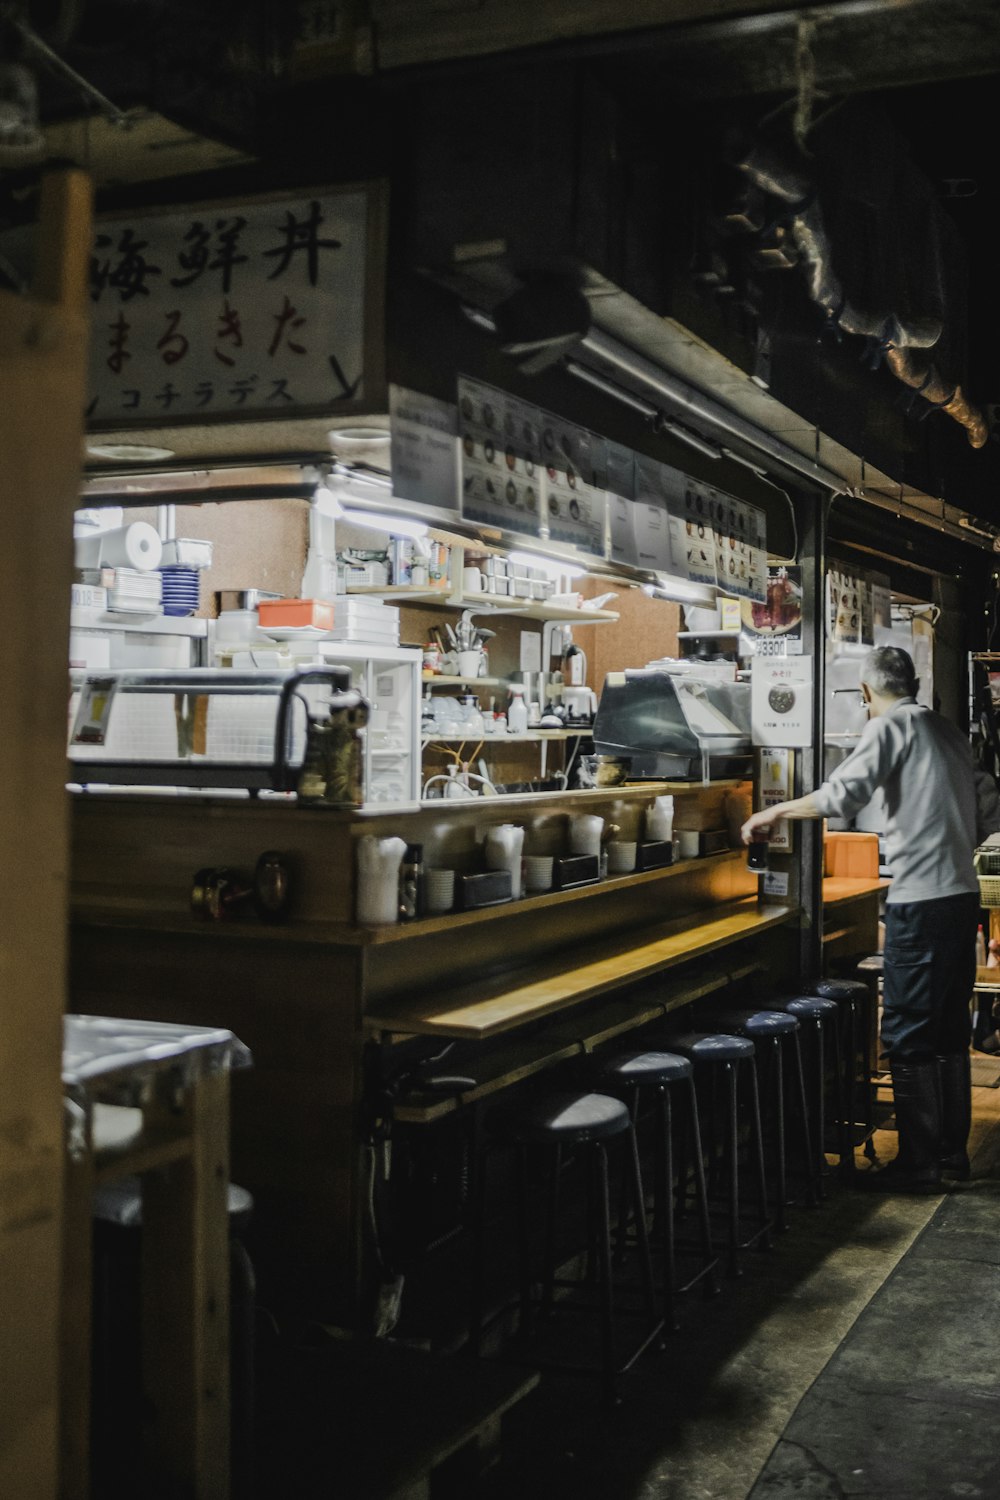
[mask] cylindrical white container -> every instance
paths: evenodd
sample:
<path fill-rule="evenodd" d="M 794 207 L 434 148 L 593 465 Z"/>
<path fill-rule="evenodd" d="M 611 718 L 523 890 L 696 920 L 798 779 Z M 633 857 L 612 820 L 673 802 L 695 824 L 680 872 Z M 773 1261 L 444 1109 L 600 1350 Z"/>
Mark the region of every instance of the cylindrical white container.
<path fill-rule="evenodd" d="M 356 853 L 357 881 L 356 920 L 360 925 L 385 925 L 397 922 L 399 918 L 399 871 L 406 845 L 403 839 L 397 837 L 381 838 L 366 834 L 358 840 Z"/>
<path fill-rule="evenodd" d="M 571 817 L 569 825 L 569 853 L 577 855 L 601 855 L 601 837 L 604 825 L 604 819 L 596 815 L 582 814 Z"/>
<path fill-rule="evenodd" d="M 494 870 L 509 870 L 511 875 L 512 895 L 515 900 L 521 897 L 521 860 L 524 832 L 523 828 L 510 824 L 495 825 L 487 831 L 484 848 L 487 868 Z"/>

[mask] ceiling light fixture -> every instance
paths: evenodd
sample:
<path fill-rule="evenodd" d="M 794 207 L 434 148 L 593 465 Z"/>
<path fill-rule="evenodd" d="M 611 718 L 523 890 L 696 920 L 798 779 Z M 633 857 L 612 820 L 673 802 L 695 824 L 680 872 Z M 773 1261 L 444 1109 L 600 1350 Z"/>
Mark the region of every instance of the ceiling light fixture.
<path fill-rule="evenodd" d="M 642 590 L 647 596 L 679 603 L 699 605 L 711 607 L 715 604 L 717 591 L 713 586 L 695 583 L 668 575 L 658 573 L 656 582 L 642 585 Z"/>
<path fill-rule="evenodd" d="M 422 538 L 428 534 L 428 527 L 426 523 L 407 517 L 401 517 L 382 512 L 372 511 L 351 507 L 344 507 L 339 518 L 347 524 L 377 530 L 386 534 Z"/>
<path fill-rule="evenodd" d="M 104 443 L 97 441 L 86 443 L 86 451 L 89 456 L 123 462 L 135 462 L 146 463 L 169 459 L 175 456 L 175 451 L 164 447 L 126 443 Z"/>
<path fill-rule="evenodd" d="M 587 568 L 578 561 L 570 559 L 562 559 L 553 555 L 524 550 L 515 550 L 507 553 L 508 561 L 516 564 L 535 568 L 546 573 L 547 577 L 555 579 L 585 576 Z"/>

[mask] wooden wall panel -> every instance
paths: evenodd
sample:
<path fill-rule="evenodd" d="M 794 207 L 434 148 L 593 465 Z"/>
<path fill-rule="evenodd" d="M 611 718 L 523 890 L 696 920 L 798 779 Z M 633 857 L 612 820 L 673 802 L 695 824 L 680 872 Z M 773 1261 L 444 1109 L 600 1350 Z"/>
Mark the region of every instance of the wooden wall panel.
<path fill-rule="evenodd" d="M 0 865 L 5 889 L 0 937 L 0 1372 L 0 1495 L 26 1500 L 50 1500 L 57 1490 L 60 1269 L 63 1142 L 61 1065 L 68 851 L 65 786 L 66 678 L 72 557 L 72 519 L 78 491 L 85 387 L 87 332 L 85 288 L 91 217 L 90 181 L 82 172 L 53 173 L 43 185 L 39 262 L 30 299 L 0 293 L 0 495 L 4 532 L 0 556 L 0 591 L 7 613 L 3 706 L 0 727 Z"/>

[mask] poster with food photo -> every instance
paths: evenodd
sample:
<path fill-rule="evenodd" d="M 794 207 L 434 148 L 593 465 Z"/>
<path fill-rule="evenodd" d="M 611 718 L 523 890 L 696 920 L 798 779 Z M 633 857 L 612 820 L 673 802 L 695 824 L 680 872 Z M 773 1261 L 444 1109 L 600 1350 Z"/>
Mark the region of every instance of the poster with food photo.
<path fill-rule="evenodd" d="M 684 540 L 688 578 L 692 581 L 714 586 L 717 580 L 716 559 L 716 544 L 713 520 L 716 496 L 716 491 L 687 478 L 683 486 L 683 506 Z"/>
<path fill-rule="evenodd" d="M 603 557 L 606 507 L 604 490 L 595 486 L 595 469 L 603 473 L 607 467 L 602 453 L 603 441 L 591 433 L 543 411 L 541 415 L 541 448 L 544 503 L 542 513 L 543 529 L 552 540 L 573 544 L 587 552 Z"/>
<path fill-rule="evenodd" d="M 458 383 L 462 514 L 472 520 L 537 537 L 541 530 L 540 415 L 538 409 L 492 387 L 460 375 Z"/>
<path fill-rule="evenodd" d="M 741 601 L 740 655 L 790 656 L 803 654 L 802 615 L 802 572 L 800 567 L 783 565 L 767 570 L 764 600 L 745 598 Z"/>

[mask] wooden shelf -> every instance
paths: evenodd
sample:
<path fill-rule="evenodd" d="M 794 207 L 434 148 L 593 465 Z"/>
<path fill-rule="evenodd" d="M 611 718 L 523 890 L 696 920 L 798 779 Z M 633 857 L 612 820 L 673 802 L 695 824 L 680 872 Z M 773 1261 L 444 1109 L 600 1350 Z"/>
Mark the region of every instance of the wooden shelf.
<path fill-rule="evenodd" d="M 517 974 L 504 976 L 503 988 L 483 979 L 437 995 L 419 994 L 376 1001 L 366 1019 L 368 1028 L 390 1032 L 479 1039 L 497 1035 L 610 991 L 749 938 L 789 921 L 795 908 L 780 906 L 758 907 L 756 897 L 716 907 L 702 921 L 687 915 L 663 926 L 656 937 L 630 949 L 620 937 L 611 943 L 605 942 L 572 957 L 562 952 L 532 966 L 531 977 L 518 982 Z"/>
<path fill-rule="evenodd" d="M 742 860 L 742 850 L 730 850 L 719 854 L 686 860 L 654 870 L 610 875 L 597 882 L 565 891 L 552 891 L 523 896 L 518 900 L 465 912 L 455 911 L 410 922 L 379 927 L 343 927 L 344 941 L 363 945 L 382 944 L 443 932 L 449 932 L 545 907 L 556 907 L 572 901 L 586 900 L 610 892 L 656 882 L 698 869 L 710 868 Z M 497 799 L 481 799 L 487 808 Z"/>
<path fill-rule="evenodd" d="M 484 746 L 541 741 L 558 741 L 589 736 L 592 732 L 592 725 L 578 729 L 546 730 L 530 731 L 514 734 L 508 732 L 498 733 L 470 732 L 463 734 L 442 734 L 421 732 L 421 741 L 424 746 L 435 743 L 466 743 L 483 739 Z"/>
<path fill-rule="evenodd" d="M 446 675 L 423 672 L 421 676 L 422 684 L 434 686 L 451 687 L 465 685 L 474 685 L 478 687 L 498 687 L 506 683 L 509 679 L 497 677 L 469 677 Z"/>
<path fill-rule="evenodd" d="M 401 586 L 354 586 L 347 589 L 347 595 L 362 595 L 383 597 L 396 604 L 433 605 L 454 610 L 470 610 L 478 614 L 518 615 L 541 621 L 570 622 L 585 624 L 614 623 L 620 618 L 617 612 L 555 605 L 548 601 L 479 592 L 471 595 L 456 595 L 444 590 Z"/>

